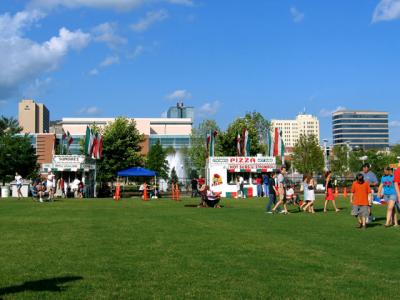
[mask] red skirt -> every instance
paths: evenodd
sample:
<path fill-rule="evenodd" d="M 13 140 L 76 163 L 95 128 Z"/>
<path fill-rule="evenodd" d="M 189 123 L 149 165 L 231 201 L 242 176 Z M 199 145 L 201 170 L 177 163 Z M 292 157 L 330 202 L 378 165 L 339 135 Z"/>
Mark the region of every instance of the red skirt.
<path fill-rule="evenodd" d="M 331 200 L 329 201 L 335 200 L 333 190 L 333 188 L 329 188 L 327 189 L 327 193 L 325 199 L 326 200 Z"/>

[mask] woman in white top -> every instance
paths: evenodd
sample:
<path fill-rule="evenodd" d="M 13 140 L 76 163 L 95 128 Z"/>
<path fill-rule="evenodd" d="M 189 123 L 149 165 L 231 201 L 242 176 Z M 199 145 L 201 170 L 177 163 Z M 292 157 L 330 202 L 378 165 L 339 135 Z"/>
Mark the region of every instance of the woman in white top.
<path fill-rule="evenodd" d="M 55 186 L 54 181 L 54 176 L 52 172 L 50 170 L 48 173 L 46 187 L 47 187 L 48 195 L 48 199 L 53 199 L 54 195 L 54 190 Z"/>
<path fill-rule="evenodd" d="M 307 204 L 303 207 L 303 211 L 308 211 L 312 213 L 315 213 L 314 209 L 315 193 L 315 182 L 311 175 L 307 175 L 304 186 L 304 192 L 305 196 L 304 200 L 306 203 Z"/>
<path fill-rule="evenodd" d="M 17 194 L 19 200 L 20 199 L 23 197 L 21 190 L 22 186 L 22 177 L 16 172 L 15 178 L 17 190 Z"/>

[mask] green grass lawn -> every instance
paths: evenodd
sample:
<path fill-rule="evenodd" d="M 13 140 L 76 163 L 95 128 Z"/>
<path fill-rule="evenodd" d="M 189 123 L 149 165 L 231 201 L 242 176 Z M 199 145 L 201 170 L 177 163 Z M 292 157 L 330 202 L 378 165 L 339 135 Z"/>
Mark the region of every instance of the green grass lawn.
<path fill-rule="evenodd" d="M 359 298 L 389 299 L 398 297 L 399 291 L 397 273 L 400 266 L 398 257 L 400 232 L 398 228 L 383 228 L 385 207 L 375 207 L 377 221 L 365 231 L 355 228 L 356 220 L 351 216 L 347 201 L 339 200 L 340 212 L 309 214 L 293 212 L 289 216 L 264 214 L 265 200 L 253 198 L 245 200 L 223 200 L 223 209 L 201 209 L 188 207 L 184 205 L 196 204 L 199 200 L 185 199 L 179 203 L 166 199 L 144 202 L 138 199 L 124 199 L 118 202 L 109 199 L 87 200 L 66 200 L 53 203 L 35 203 L 30 200 L 0 199 L 0 299 L 171 299 L 194 298 L 201 299 L 296 298 L 338 299 Z M 317 207 L 321 208 L 323 202 L 319 199 Z"/>

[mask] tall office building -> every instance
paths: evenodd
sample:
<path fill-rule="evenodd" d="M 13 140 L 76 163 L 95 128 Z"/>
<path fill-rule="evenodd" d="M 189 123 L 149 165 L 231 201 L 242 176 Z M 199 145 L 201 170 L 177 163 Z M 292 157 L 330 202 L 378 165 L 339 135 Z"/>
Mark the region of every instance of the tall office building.
<path fill-rule="evenodd" d="M 348 145 L 351 147 L 358 147 L 364 149 L 369 149 L 374 148 L 383 149 L 389 147 L 389 137 L 388 116 L 388 112 L 366 111 L 352 111 L 343 110 L 335 112 L 332 116 L 333 138 L 333 145 Z"/>
<path fill-rule="evenodd" d="M 284 143 L 286 147 L 294 147 L 298 140 L 301 135 L 309 135 L 314 134 L 320 141 L 320 133 L 319 120 L 314 116 L 306 114 L 299 114 L 295 120 L 272 120 L 271 122 L 272 128 L 279 128 L 282 132 L 282 136 Z"/>
<path fill-rule="evenodd" d="M 50 116 L 49 111 L 44 104 L 37 103 L 33 100 L 23 99 L 19 104 L 19 124 L 23 129 L 22 133 L 49 133 L 49 122 Z"/>
<path fill-rule="evenodd" d="M 183 102 L 178 102 L 176 106 L 172 107 L 169 108 L 167 114 L 167 118 L 188 118 L 192 120 L 193 123 L 194 119 L 194 107 L 190 107 L 184 106 Z"/>

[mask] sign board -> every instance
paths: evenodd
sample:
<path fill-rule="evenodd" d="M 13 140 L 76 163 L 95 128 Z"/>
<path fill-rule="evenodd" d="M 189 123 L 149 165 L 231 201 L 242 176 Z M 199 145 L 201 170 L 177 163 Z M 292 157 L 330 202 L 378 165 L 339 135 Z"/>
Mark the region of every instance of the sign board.
<path fill-rule="evenodd" d="M 276 157 L 210 157 L 209 160 L 209 164 L 208 164 L 210 168 L 217 166 L 221 166 L 227 169 L 272 169 L 276 168 Z"/>
<path fill-rule="evenodd" d="M 69 171 L 73 171 L 82 170 L 87 171 L 96 169 L 95 168 L 95 164 L 90 163 L 86 163 L 85 156 L 81 155 L 55 155 L 53 158 L 52 164 L 43 164 L 42 167 L 43 170 L 48 170 Z"/>

